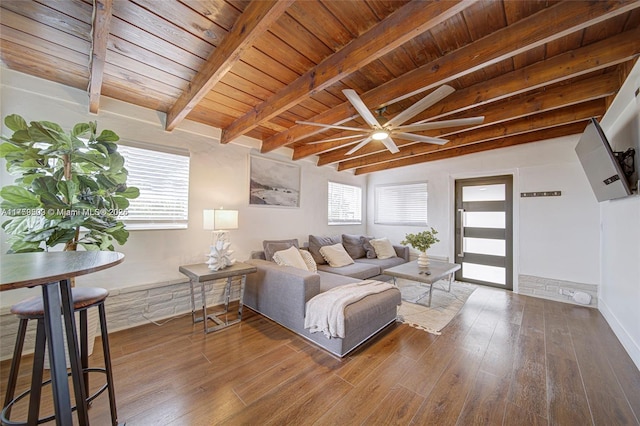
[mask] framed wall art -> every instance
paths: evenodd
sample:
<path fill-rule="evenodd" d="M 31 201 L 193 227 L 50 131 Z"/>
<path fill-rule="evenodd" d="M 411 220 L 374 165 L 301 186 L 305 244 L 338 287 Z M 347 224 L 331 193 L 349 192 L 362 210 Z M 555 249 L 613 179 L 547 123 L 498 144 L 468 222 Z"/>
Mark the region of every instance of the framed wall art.
<path fill-rule="evenodd" d="M 300 206 L 301 172 L 300 166 L 260 156 L 250 155 L 250 168 L 249 205 L 288 207 L 296 208 Z"/>

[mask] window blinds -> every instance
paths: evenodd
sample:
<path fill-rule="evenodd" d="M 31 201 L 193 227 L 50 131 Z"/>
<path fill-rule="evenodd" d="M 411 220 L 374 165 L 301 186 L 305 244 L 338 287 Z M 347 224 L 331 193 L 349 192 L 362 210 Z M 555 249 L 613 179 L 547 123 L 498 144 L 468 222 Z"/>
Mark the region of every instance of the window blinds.
<path fill-rule="evenodd" d="M 125 158 L 125 167 L 128 171 L 127 185 L 139 188 L 141 194 L 138 198 L 131 200 L 126 215 L 120 216 L 129 229 L 165 229 L 186 228 L 188 220 L 189 170 L 189 156 L 138 148 L 129 146 L 119 145 L 118 150 Z"/>
<path fill-rule="evenodd" d="M 362 220 L 361 206 L 362 202 L 362 191 L 360 187 L 332 182 L 328 182 L 328 225 L 361 224 Z"/>
<path fill-rule="evenodd" d="M 419 182 L 406 184 L 377 186 L 375 189 L 375 215 L 374 220 L 376 224 L 399 225 L 414 225 L 418 226 L 427 225 L 427 182 Z"/>

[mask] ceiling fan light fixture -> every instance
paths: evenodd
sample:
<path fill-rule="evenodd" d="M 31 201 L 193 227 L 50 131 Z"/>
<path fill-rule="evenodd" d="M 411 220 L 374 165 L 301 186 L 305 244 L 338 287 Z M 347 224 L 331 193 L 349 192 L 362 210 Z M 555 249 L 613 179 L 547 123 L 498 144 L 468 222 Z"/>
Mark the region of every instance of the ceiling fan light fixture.
<path fill-rule="evenodd" d="M 371 138 L 375 140 L 382 140 L 386 139 L 389 135 L 391 133 L 385 129 L 377 129 L 372 133 Z"/>

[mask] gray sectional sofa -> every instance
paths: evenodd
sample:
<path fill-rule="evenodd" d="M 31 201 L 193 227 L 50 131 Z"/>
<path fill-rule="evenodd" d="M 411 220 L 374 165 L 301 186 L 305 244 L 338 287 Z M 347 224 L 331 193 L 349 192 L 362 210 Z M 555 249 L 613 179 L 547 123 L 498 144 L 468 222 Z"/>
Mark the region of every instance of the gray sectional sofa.
<path fill-rule="evenodd" d="M 388 280 L 388 277 L 381 275 L 383 269 L 409 261 L 409 248 L 402 246 L 394 246 L 397 256 L 389 259 L 380 259 L 361 257 L 355 258 L 353 264 L 337 268 L 322 263 L 317 265 L 317 273 L 289 266 L 281 266 L 270 260 L 274 252 L 292 246 L 298 247 L 297 240 L 264 241 L 263 251 L 253 252 L 247 263 L 256 266 L 257 272 L 247 276 L 243 304 L 320 346 L 336 356 L 343 357 L 384 328 L 395 321 L 397 314 L 397 306 L 402 302 L 398 288 L 392 288 L 377 294 L 369 295 L 345 308 L 345 338 L 328 338 L 322 333 L 311 333 L 304 328 L 305 310 L 306 303 L 313 297 L 334 287 L 369 279 Z M 308 249 L 313 255 L 317 248 L 317 239 L 310 235 Z M 335 243 L 338 237 L 332 237 L 323 242 L 326 245 Z M 346 235 L 345 249 L 351 236 Z"/>

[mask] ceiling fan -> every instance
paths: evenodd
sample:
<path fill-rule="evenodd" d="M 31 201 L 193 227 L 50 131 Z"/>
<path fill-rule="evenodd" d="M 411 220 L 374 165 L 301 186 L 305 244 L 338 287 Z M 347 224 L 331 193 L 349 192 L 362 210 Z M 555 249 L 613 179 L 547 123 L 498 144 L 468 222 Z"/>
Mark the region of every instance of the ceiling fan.
<path fill-rule="evenodd" d="M 361 133 L 354 135 L 322 140 L 314 143 L 320 143 L 363 136 L 365 138 L 351 142 L 357 144 L 345 154 L 351 155 L 373 140 L 381 141 L 392 154 L 400 151 L 391 136 L 396 136 L 401 139 L 423 142 L 441 145 L 446 144 L 449 140 L 411 133 L 444 128 L 480 124 L 485 120 L 483 116 L 449 120 L 437 121 L 425 123 L 421 122 L 407 125 L 403 124 L 434 104 L 455 91 L 451 86 L 443 85 L 392 118 L 388 119 L 382 115 L 384 108 L 377 110 L 378 116 L 374 116 L 354 90 L 350 89 L 343 90 L 344 94 L 359 114 L 370 127 L 365 128 L 301 121 L 297 121 L 298 124 L 316 126 L 340 130 L 351 131 Z"/>

